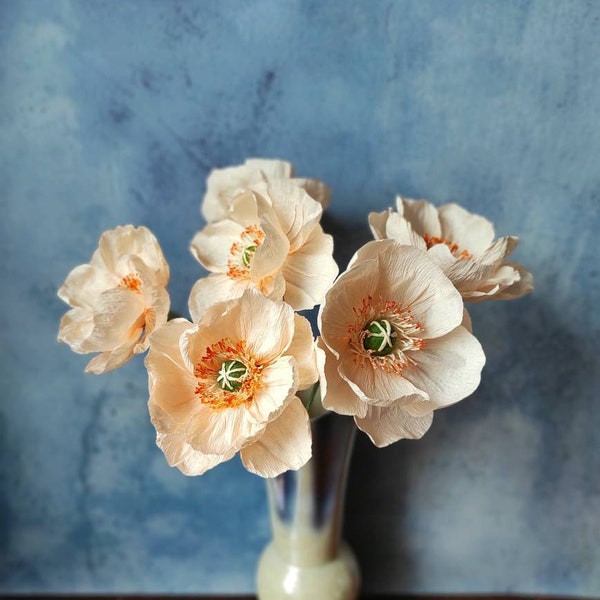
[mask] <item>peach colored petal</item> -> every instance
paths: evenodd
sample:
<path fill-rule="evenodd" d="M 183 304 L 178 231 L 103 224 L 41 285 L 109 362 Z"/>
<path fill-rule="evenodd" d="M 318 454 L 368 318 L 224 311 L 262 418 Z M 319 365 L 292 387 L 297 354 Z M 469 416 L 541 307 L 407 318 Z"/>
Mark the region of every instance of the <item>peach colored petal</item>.
<path fill-rule="evenodd" d="M 86 341 L 92 333 L 94 326 L 93 313 L 85 308 L 76 307 L 70 310 L 62 317 L 59 328 L 58 341 L 67 343 L 74 352 L 79 353 L 87 353 L 84 345 Z"/>
<path fill-rule="evenodd" d="M 414 200 L 398 196 L 396 199 L 398 213 L 406 219 L 410 224 L 413 230 L 419 235 L 427 234 L 431 236 L 438 237 L 442 237 L 442 231 L 436 208 L 430 203 L 424 200 Z"/>
<path fill-rule="evenodd" d="M 82 347 L 86 352 L 103 350 L 107 351 L 117 347 L 125 342 L 132 346 L 139 340 L 139 333 L 140 325 L 143 326 L 145 307 L 140 294 L 124 288 L 116 288 L 104 291 L 97 299 L 94 312 L 94 329 Z"/>
<path fill-rule="evenodd" d="M 303 466 L 310 459 L 312 442 L 311 437 L 310 423 L 307 412 L 299 399 L 295 397 L 277 419 L 269 423 L 260 437 L 254 442 L 241 450 L 241 456 L 243 463 L 247 470 L 263 477 L 274 477 L 288 470 L 296 470 Z"/>
<path fill-rule="evenodd" d="M 501 290 L 496 297 L 498 299 L 515 299 L 520 297 L 533 291 L 534 288 L 533 283 L 533 278 L 532 274 L 519 264 L 508 264 L 505 266 L 512 268 L 519 274 L 519 278 L 513 283 Z"/>
<path fill-rule="evenodd" d="M 294 313 L 291 307 L 283 302 L 274 302 L 254 290 L 246 291 L 240 301 L 230 308 L 222 318 L 220 328 L 235 340 L 245 340 L 249 351 L 259 362 L 269 362 L 285 352 L 291 343 L 294 335 Z M 265 330 L 264 324 L 268 324 L 269 329 Z M 256 319 L 259 314 L 261 319 Z"/>
<path fill-rule="evenodd" d="M 327 291 L 331 286 L 339 271 L 337 264 L 333 258 L 333 240 L 331 236 L 323 232 L 321 227 L 317 224 L 304 245 L 297 251 L 288 256 L 283 267 L 282 271 L 286 284 L 285 300 L 290 303 L 295 310 L 302 310 L 309 309 L 322 302 Z"/>
<path fill-rule="evenodd" d="M 232 458 L 235 454 L 233 450 L 222 455 L 204 454 L 193 449 L 185 440 L 185 430 L 179 423 L 172 420 L 169 414 L 157 405 L 150 405 L 150 412 L 151 421 L 157 431 L 156 444 L 163 452 L 169 465 L 179 468 L 184 474 L 189 476 L 200 475 L 219 464 Z"/>
<path fill-rule="evenodd" d="M 227 219 L 220 221 L 208 224 L 204 229 L 196 234 L 191 242 L 190 249 L 194 257 L 208 270 L 212 272 L 226 272 L 228 268 L 228 262 L 230 255 L 230 250 L 233 244 L 239 241 L 244 230 L 243 226 L 231 220 Z"/>
<path fill-rule="evenodd" d="M 251 439 L 255 438 L 265 427 L 265 423 L 259 423 L 255 420 L 248 417 L 246 408 L 242 406 L 223 409 L 214 409 L 208 406 L 202 405 L 194 413 L 193 417 L 187 425 L 185 439 L 195 450 L 207 454 L 223 454 L 233 451 L 237 452 Z"/>
<path fill-rule="evenodd" d="M 289 242 L 277 224 L 267 220 L 261 220 L 261 228 L 265 235 L 263 242 L 256 250 L 250 264 L 250 275 L 253 281 L 258 282 L 274 274 L 280 270 L 286 259 L 289 249 Z"/>
<path fill-rule="evenodd" d="M 206 191 L 201 208 L 202 213 L 208 223 L 220 220 L 228 217 L 232 199 L 249 189 L 253 185 L 265 180 L 266 178 L 263 172 L 251 166 L 245 165 L 212 170 L 207 179 Z"/>
<path fill-rule="evenodd" d="M 297 185 L 305 189 L 309 196 L 321 204 L 322 208 L 325 209 L 329 206 L 331 191 L 329 187 L 324 183 L 316 179 L 294 178 L 292 181 Z"/>
<path fill-rule="evenodd" d="M 495 239 L 494 227 L 490 221 L 479 215 L 472 213 L 455 203 L 449 203 L 439 207 L 438 214 L 442 232 L 441 237 L 459 244 L 460 248 L 467 249 L 470 253 L 476 257 L 481 256 Z"/>
<path fill-rule="evenodd" d="M 206 277 L 198 280 L 192 288 L 188 301 L 188 308 L 193 321 L 196 323 L 201 321 L 204 314 L 213 304 L 241 297 L 246 290 L 252 288 L 252 282 L 248 280 L 238 280 L 230 278 L 226 274 L 214 273 Z"/>
<path fill-rule="evenodd" d="M 353 355 L 347 352 L 340 356 L 338 370 L 339 374 L 348 384 L 359 398 L 369 404 L 380 406 L 388 406 L 405 398 L 417 396 L 427 400 L 429 395 L 399 373 L 385 371 L 383 368 L 365 364 L 358 366 Z"/>
<path fill-rule="evenodd" d="M 105 269 L 86 264 L 74 268 L 69 274 L 57 294 L 60 299 L 73 307 L 79 307 L 92 310 L 97 297 L 101 293 L 106 290 L 117 286 L 120 279 Z"/>
<path fill-rule="evenodd" d="M 369 406 L 367 416 L 363 418 L 355 417 L 356 423 L 359 429 L 368 434 L 373 443 L 378 447 L 384 447 L 402 439 L 419 439 L 425 434 L 431 425 L 433 418 L 433 412 L 420 416 L 412 416 L 402 406 L 396 407 L 379 407 Z"/>
<path fill-rule="evenodd" d="M 364 417 L 367 412 L 367 404 L 359 398 L 348 384 L 339 374 L 337 368 L 337 360 L 324 343 L 321 338 L 317 338 L 317 360 L 320 376 L 320 386 L 321 400 L 324 407 L 339 414 Z"/>
<path fill-rule="evenodd" d="M 291 343 L 285 353 L 292 356 L 295 360 L 298 371 L 298 389 L 303 390 L 309 387 L 319 379 L 318 369 L 316 363 L 314 339 L 310 322 L 303 316 L 294 313 L 294 335 Z"/>
<path fill-rule="evenodd" d="M 447 335 L 433 340 L 428 340 L 424 348 L 414 355 L 416 365 L 405 369 L 404 376 L 420 389 L 427 390 L 430 400 L 438 407 L 450 405 L 470 395 L 478 387 L 481 376 L 481 371 L 485 363 L 485 356 L 479 341 L 463 327 L 459 326 Z"/>
<path fill-rule="evenodd" d="M 350 321 L 354 316 L 354 308 L 361 305 L 366 295 L 377 290 L 379 277 L 376 260 L 364 260 L 341 275 L 327 293 L 318 313 L 318 326 L 324 341 L 337 357 L 349 347 L 347 338 Z"/>
<path fill-rule="evenodd" d="M 260 384 L 253 401 L 247 408 L 247 418 L 258 424 L 264 424 L 273 420 L 289 403 L 294 396 L 298 386 L 297 373 L 294 360 L 291 356 L 281 356 L 264 367 L 260 380 Z"/>
<path fill-rule="evenodd" d="M 392 213 L 392 209 L 388 208 L 387 210 L 380 212 L 371 212 L 368 216 L 368 223 L 373 236 L 377 240 L 386 239 L 388 238 L 386 228 L 387 221 Z"/>
<path fill-rule="evenodd" d="M 322 208 L 320 204 L 309 196 L 304 189 L 299 187 L 289 180 L 283 179 L 269 181 L 266 187 L 264 195 L 268 198 L 279 223 L 290 244 L 290 252 L 296 251 L 305 243 L 312 230 L 318 223 L 322 214 Z"/>
<path fill-rule="evenodd" d="M 130 273 L 123 271 L 123 262 L 129 255 L 138 257 L 154 272 L 158 285 L 167 286 L 169 276 L 169 269 L 157 240 L 153 234 L 145 227 L 134 227 L 130 225 L 125 225 L 103 233 L 99 242 L 99 252 L 103 262 L 109 271 L 118 275 L 125 276 Z"/>

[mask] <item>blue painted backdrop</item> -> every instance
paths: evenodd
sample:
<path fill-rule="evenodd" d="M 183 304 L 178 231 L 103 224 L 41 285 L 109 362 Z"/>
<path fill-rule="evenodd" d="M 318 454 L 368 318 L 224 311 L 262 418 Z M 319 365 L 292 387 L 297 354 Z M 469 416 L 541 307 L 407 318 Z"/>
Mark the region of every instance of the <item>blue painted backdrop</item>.
<path fill-rule="evenodd" d="M 75 592 L 239 592 L 252 590 L 256 558 L 269 536 L 263 481 L 246 473 L 237 459 L 200 478 L 186 478 L 166 465 L 147 417 L 145 373 L 141 359 L 101 377 L 82 374 L 87 360 L 54 341 L 65 308 L 54 294 L 71 267 L 88 260 L 102 231 L 124 223 L 145 224 L 157 234 L 172 268 L 173 307 L 184 312 L 189 287 L 202 272 L 188 252 L 188 241 L 200 226 L 199 204 L 208 170 L 253 156 L 284 157 L 295 163 L 299 174 L 320 177 L 334 188 L 328 226 L 344 237 L 337 250 L 342 262 L 368 237 L 366 214 L 390 205 L 396 192 L 440 202 L 455 200 L 495 221 L 498 233 L 522 236 L 516 258 L 536 274 L 536 292 L 525 300 L 477 306 L 472 318 L 488 357 L 481 388 L 469 399 L 439 414 L 426 438 L 375 451 L 362 436 L 356 448 L 349 486 L 346 531 L 361 560 L 367 591 L 558 593 L 600 596 L 599 303 L 600 85 L 600 3 L 579 1 L 330 2 L 230 1 L 221 2 L 0 1 L 0 383 L 0 591 Z"/>

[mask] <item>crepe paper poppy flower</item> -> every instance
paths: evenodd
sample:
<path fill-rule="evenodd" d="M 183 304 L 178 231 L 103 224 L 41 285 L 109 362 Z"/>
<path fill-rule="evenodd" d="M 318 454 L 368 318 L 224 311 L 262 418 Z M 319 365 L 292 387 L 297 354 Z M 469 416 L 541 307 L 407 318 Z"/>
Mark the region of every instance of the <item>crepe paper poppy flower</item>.
<path fill-rule="evenodd" d="M 201 208 L 202 213 L 208 224 L 228 217 L 232 202 L 237 196 L 259 184 L 278 179 L 285 179 L 290 180 L 296 185 L 302 188 L 325 209 L 329 205 L 330 189 L 326 184 L 316 179 L 295 178 L 293 165 L 286 161 L 271 159 L 247 159 L 244 164 L 218 169 L 213 169 L 207 179 L 206 191 Z"/>
<path fill-rule="evenodd" d="M 98 374 L 112 370 L 122 365 L 134 355 L 147 350 L 149 335 L 167 321 L 170 301 L 166 288 L 169 278 L 169 269 L 157 240 L 147 228 L 125 225 L 103 233 L 89 264 L 81 265 L 72 270 L 58 292 L 59 297 L 73 308 L 61 319 L 58 341 L 67 343 L 73 351 L 84 354 L 99 352 L 87 365 L 85 371 Z"/>
<path fill-rule="evenodd" d="M 508 236 L 496 239 L 493 224 L 480 215 L 474 214 L 453 203 L 443 205 L 438 208 L 424 200 L 412 200 L 398 196 L 396 200 L 397 209 L 369 214 L 369 223 L 375 239 L 391 239 L 426 250 L 430 256 L 442 269 L 459 291 L 466 302 L 474 302 L 493 299 L 513 299 L 533 291 L 533 277 L 522 265 L 504 262 L 518 245 L 518 237 Z"/>
<path fill-rule="evenodd" d="M 450 281 L 424 251 L 390 240 L 368 242 L 357 252 L 346 271 L 337 280 L 327 294 L 318 316 L 321 337 L 318 341 L 318 363 L 321 375 L 321 393 L 323 406 L 341 414 L 352 415 L 360 429 L 368 434 L 375 445 L 382 447 L 403 438 L 420 438 L 431 425 L 434 410 L 455 403 L 472 393 L 478 385 L 485 358 L 479 342 L 461 323 L 464 317 L 462 298 Z"/>
<path fill-rule="evenodd" d="M 279 179 L 260 185 L 257 191 L 249 191 L 237 197 L 232 204 L 230 218 L 209 224 L 195 236 L 191 244 L 192 255 L 211 273 L 196 283 L 191 292 L 189 302 L 190 313 L 194 321 L 198 321 L 203 313 L 212 303 L 240 297 L 246 289 L 254 289 L 273 299 L 287 301 L 295 311 L 309 309 L 320 303 L 338 273 L 338 268 L 333 258 L 333 238 L 323 232 L 320 222 L 323 208 L 302 189 L 289 180 Z"/>
<path fill-rule="evenodd" d="M 306 319 L 294 313 L 288 304 L 273 301 L 254 291 L 247 291 L 240 299 L 212 305 L 199 323 L 193 324 L 183 319 L 172 320 L 152 335 L 146 363 L 149 374 L 149 408 L 152 422 L 157 430 L 157 442 L 171 466 L 177 466 L 185 475 L 198 475 L 240 453 L 243 464 L 250 471 L 263 477 L 273 477 L 287 470 L 301 468 L 311 456 L 311 437 L 308 413 L 296 394 L 299 389 L 309 388 L 318 378 L 311 327 Z"/>

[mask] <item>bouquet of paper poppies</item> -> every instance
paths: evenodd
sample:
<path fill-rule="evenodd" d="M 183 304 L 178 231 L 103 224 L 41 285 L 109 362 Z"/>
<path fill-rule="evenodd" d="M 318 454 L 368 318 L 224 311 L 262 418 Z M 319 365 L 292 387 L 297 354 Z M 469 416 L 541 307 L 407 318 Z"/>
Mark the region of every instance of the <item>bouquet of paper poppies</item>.
<path fill-rule="evenodd" d="M 149 379 L 149 413 L 157 432 L 157 442 L 170 464 L 188 475 L 198 475 L 239 453 L 246 469 L 267 478 L 304 465 L 311 457 L 310 418 L 328 410 L 351 417 L 379 448 L 404 438 L 421 438 L 431 425 L 434 411 L 465 398 L 477 388 L 486 356 L 472 333 L 465 302 L 518 298 L 532 290 L 532 276 L 522 266 L 505 261 L 519 241 L 511 236 L 496 239 L 491 222 L 452 203 L 435 208 L 430 202 L 396 197 L 396 207 L 368 215 L 374 240 L 358 249 L 341 275 L 333 256 L 334 239 L 323 231 L 320 221 L 329 201 L 329 188 L 319 180 L 295 178 L 291 164 L 283 161 L 251 159 L 243 165 L 211 171 L 201 209 L 207 224 L 191 241 L 191 252 L 209 274 L 195 282 L 189 297 L 190 320 L 169 317 L 169 269 L 156 238 L 147 228 L 128 225 L 104 232 L 89 264 L 78 266 L 68 276 L 57 295 L 72 307 L 62 319 L 58 338 L 79 353 L 97 353 L 85 371 L 100 374 L 118 368 L 135 355 L 148 351 L 145 361 Z M 310 322 L 299 312 L 318 306 L 318 336 L 314 337 Z"/>

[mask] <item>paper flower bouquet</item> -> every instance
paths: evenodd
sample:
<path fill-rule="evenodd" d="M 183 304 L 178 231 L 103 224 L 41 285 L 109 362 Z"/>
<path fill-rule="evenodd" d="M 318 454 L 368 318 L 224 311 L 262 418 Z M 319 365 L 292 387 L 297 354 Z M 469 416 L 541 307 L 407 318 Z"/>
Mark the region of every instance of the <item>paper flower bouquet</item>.
<path fill-rule="evenodd" d="M 199 475 L 238 454 L 247 470 L 269 479 L 302 467 L 311 459 L 311 417 L 330 412 L 348 416 L 380 448 L 404 438 L 421 438 L 430 427 L 435 411 L 465 398 L 477 388 L 485 358 L 463 303 L 520 297 L 532 290 L 532 276 L 521 266 L 506 260 L 517 244 L 515 236 L 496 239 L 491 222 L 452 203 L 437 208 L 426 201 L 397 197 L 395 207 L 368 216 L 374 240 L 359 248 L 342 275 L 333 257 L 333 241 L 319 223 L 329 201 L 329 188 L 318 180 L 295 178 L 291 164 L 283 161 L 252 159 L 242 165 L 211 171 L 201 209 L 207 224 L 191 241 L 191 253 L 209 273 L 194 284 L 189 297 L 190 320 L 169 317 L 168 267 L 156 238 L 146 227 L 123 226 L 104 233 L 89 264 L 78 266 L 70 273 L 57 295 L 72 307 L 61 320 L 59 338 L 78 353 L 97 353 L 85 370 L 104 374 L 148 349 L 149 409 L 159 445 L 169 463 L 188 475 Z M 299 312 L 319 306 L 317 339 L 307 318 Z"/>

